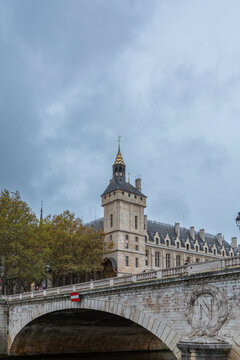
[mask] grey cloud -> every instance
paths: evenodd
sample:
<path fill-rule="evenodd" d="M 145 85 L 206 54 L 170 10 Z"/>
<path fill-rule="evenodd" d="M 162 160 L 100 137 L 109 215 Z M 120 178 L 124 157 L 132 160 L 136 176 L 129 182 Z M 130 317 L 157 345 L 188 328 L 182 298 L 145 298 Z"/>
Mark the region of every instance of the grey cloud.
<path fill-rule="evenodd" d="M 183 5 L 176 1 L 112 1 L 110 7 L 108 1 L 36 1 L 1 1 L 0 30 L 0 119 L 1 123 L 0 146 L 0 186 L 21 191 L 24 197 L 38 213 L 40 201 L 44 201 L 45 212 L 57 213 L 67 208 L 74 211 L 86 221 L 102 215 L 99 196 L 108 183 L 116 150 L 116 137 L 122 135 L 122 152 L 133 183 L 135 175 L 143 175 L 143 191 L 148 195 L 148 207 L 146 211 L 150 218 L 171 223 L 179 220 L 185 225 L 194 225 L 216 233 L 222 231 L 228 238 L 237 232 L 234 226 L 234 217 L 239 205 L 237 194 L 239 174 L 239 110 L 238 99 L 240 94 L 239 63 L 240 48 L 234 37 L 240 27 L 237 16 L 239 5 L 237 1 L 230 1 L 232 7 L 220 1 L 208 3 L 186 1 Z M 227 26 L 222 19 L 228 19 Z"/>

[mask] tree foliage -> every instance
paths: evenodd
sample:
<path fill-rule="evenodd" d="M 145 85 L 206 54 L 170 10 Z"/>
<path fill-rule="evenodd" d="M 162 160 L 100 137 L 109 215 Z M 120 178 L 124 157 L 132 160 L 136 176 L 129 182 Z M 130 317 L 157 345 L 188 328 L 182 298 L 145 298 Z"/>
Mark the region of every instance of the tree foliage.
<path fill-rule="evenodd" d="M 38 231 L 38 220 L 35 215 L 26 202 L 22 201 L 19 192 L 10 193 L 9 191 L 3 190 L 0 194 L 0 258 L 1 276 L 3 287 L 6 291 L 7 280 L 9 287 L 13 286 L 14 279 L 18 279 L 25 291 L 28 288 L 30 283 L 34 281 L 40 281 L 43 275 L 43 268 L 44 264 L 43 259 L 43 246 L 39 240 Z"/>
<path fill-rule="evenodd" d="M 89 272 L 90 273 L 101 269 L 103 257 L 110 251 L 112 244 L 104 242 L 104 235 L 103 231 L 95 231 L 91 228 L 83 226 L 82 222 L 80 218 L 76 218 L 74 214 L 67 210 L 60 214 L 52 217 L 50 216 L 44 219 L 41 225 L 42 236 L 46 239 L 48 251 L 48 258 L 47 260 L 51 267 L 51 272 L 53 284 L 55 286 L 59 278 L 75 273 Z"/>
<path fill-rule="evenodd" d="M 7 189 L 0 192 L 0 275 L 5 293 L 11 293 L 14 282 L 20 284 L 24 291 L 29 291 L 31 282 L 40 283 L 46 279 L 46 264 L 50 265 L 51 275 L 53 286 L 58 283 L 59 278 L 68 276 L 72 274 L 79 274 L 83 272 L 90 272 L 101 270 L 102 264 L 102 260 L 111 249 L 112 244 L 104 242 L 104 235 L 103 231 L 95 231 L 91 228 L 82 225 L 82 221 L 69 211 L 65 211 L 61 214 L 47 217 L 40 221 L 28 205 L 21 198 L 19 192 L 14 192 L 10 193 Z"/>

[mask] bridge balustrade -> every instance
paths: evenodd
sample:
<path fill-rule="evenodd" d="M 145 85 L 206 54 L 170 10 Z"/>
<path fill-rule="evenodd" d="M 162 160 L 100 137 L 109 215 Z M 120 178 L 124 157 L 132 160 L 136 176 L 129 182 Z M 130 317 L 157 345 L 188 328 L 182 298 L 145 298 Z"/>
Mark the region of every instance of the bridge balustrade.
<path fill-rule="evenodd" d="M 76 291 L 79 292 L 108 287 L 141 282 L 176 276 L 184 276 L 207 271 L 218 271 L 222 269 L 232 267 L 236 267 L 240 266 L 240 256 L 235 257 L 219 259 L 217 260 L 201 263 L 190 264 L 185 266 L 149 271 L 144 272 L 140 274 L 104 279 L 93 281 L 59 287 L 54 288 L 50 288 L 43 290 L 39 290 L 26 293 L 16 294 L 8 296 L 1 296 L 1 299 L 11 301 L 22 300 L 32 298 L 50 296 L 55 296 L 65 294 L 69 294 Z"/>

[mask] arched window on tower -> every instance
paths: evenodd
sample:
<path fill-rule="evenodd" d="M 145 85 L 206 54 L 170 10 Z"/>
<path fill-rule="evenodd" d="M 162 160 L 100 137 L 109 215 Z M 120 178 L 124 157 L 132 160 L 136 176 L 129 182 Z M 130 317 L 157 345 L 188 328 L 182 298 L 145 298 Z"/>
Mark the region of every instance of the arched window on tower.
<path fill-rule="evenodd" d="M 110 227 L 113 227 L 113 214 L 110 214 Z"/>

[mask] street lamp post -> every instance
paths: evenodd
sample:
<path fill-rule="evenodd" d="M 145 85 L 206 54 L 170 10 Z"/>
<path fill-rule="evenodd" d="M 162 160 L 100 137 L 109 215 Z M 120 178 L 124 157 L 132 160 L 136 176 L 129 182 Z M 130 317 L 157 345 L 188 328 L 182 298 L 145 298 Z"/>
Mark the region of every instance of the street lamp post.
<path fill-rule="evenodd" d="M 238 214 L 235 220 L 236 220 L 236 223 L 239 229 L 240 229 L 240 212 L 238 212 Z"/>
<path fill-rule="evenodd" d="M 50 265 L 48 264 L 46 264 L 46 290 L 48 287 L 48 273 L 50 269 Z"/>

